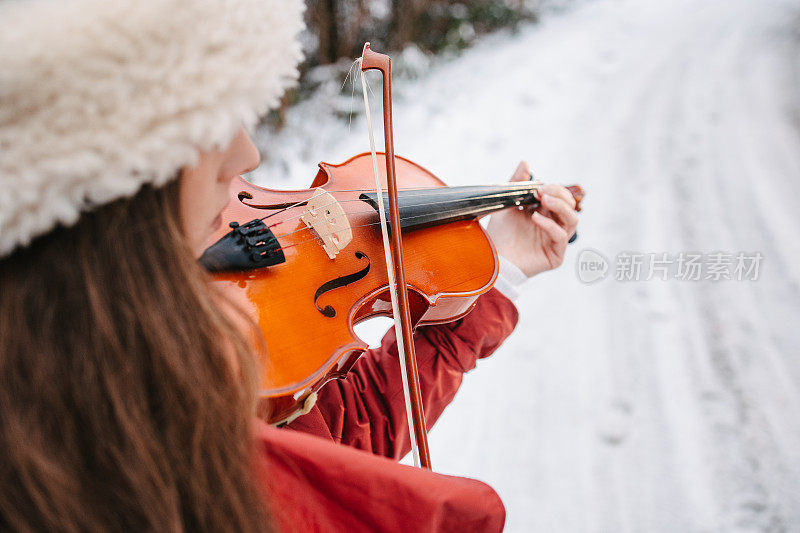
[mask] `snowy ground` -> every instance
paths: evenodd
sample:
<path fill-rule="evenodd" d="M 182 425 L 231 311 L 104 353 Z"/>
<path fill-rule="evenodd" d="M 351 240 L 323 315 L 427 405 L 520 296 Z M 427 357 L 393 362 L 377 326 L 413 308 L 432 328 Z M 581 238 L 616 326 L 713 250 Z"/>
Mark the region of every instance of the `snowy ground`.
<path fill-rule="evenodd" d="M 566 532 L 671 531 L 800 531 L 800 105 L 800 2 L 784 0 L 597 0 L 523 29 L 519 34 L 491 36 L 459 58 L 437 66 L 418 80 L 397 81 L 395 115 L 397 152 L 423 164 L 453 185 L 504 181 L 521 158 L 529 159 L 538 175 L 553 181 L 583 184 L 588 192 L 578 240 L 562 269 L 533 280 L 518 302 L 522 317 L 516 335 L 466 379 L 459 395 L 430 436 L 435 470 L 481 478 L 497 488 L 508 508 L 508 531 Z M 366 131 L 359 117 L 350 126 L 323 115 L 320 100 L 295 109 L 283 134 L 259 138 L 272 157 L 255 178 L 274 187 L 308 185 L 320 160 L 338 162 L 367 148 Z M 764 256 L 758 281 L 616 281 L 613 262 L 619 252 L 677 252 L 760 252 Z M 587 286 L 576 278 L 576 261 L 581 249 L 595 248 L 613 263 L 606 279 Z"/>

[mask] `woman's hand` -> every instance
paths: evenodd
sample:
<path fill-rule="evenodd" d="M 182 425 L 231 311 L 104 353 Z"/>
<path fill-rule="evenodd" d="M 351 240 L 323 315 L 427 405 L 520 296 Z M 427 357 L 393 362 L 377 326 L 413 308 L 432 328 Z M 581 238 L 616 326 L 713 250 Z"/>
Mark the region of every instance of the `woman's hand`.
<path fill-rule="evenodd" d="M 574 209 L 576 204 L 570 192 L 563 186 L 548 184 L 540 189 L 541 206 L 532 214 L 528 211 L 511 208 L 492 214 L 487 229 L 496 247 L 498 254 L 515 264 L 528 277 L 560 266 L 563 262 L 568 240 L 575 232 L 578 222 L 578 216 Z M 530 176 L 529 165 L 521 161 L 510 181 L 527 181 Z"/>

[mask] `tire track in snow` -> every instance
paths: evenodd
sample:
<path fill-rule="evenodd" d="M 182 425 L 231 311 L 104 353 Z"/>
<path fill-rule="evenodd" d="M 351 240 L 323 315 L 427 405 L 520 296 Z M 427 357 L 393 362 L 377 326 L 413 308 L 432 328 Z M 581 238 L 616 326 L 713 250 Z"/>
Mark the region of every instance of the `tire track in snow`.
<path fill-rule="evenodd" d="M 532 281 L 530 293 L 520 299 L 520 330 L 478 372 L 468 375 L 463 388 L 430 437 L 436 470 L 475 476 L 495 486 L 508 506 L 508 531 L 800 531 L 800 387 L 800 244 L 794 234 L 800 225 L 800 47 L 798 41 L 800 2 L 793 0 L 597 0 L 511 35 L 494 36 L 419 80 L 395 82 L 396 149 L 456 185 L 503 181 L 519 158 L 530 158 L 537 175 L 561 181 L 579 181 L 589 191 L 579 240 L 562 269 Z M 755 283 L 605 282 L 585 287 L 574 276 L 576 250 L 594 247 L 612 258 L 617 252 L 760 251 L 765 255 L 761 280 Z M 333 120 L 326 122 L 313 102 L 290 111 L 285 133 L 260 141 L 282 157 L 261 171 L 291 175 L 289 186 L 306 186 L 319 160 L 336 162 L 365 149 L 364 123 L 357 119 L 350 130 Z"/>
<path fill-rule="evenodd" d="M 696 288 L 694 296 L 716 389 L 704 393 L 702 402 L 717 448 L 725 453 L 710 458 L 718 478 L 717 489 L 723 530 L 783 531 L 787 529 L 787 521 L 796 525 L 798 518 L 789 498 L 797 479 L 786 472 L 797 474 L 797 458 L 791 446 L 781 442 L 783 429 L 775 427 L 786 424 L 786 403 L 776 402 L 766 392 L 797 370 L 796 366 L 786 365 L 764 332 L 770 331 L 771 323 L 751 311 L 754 303 L 751 287 L 742 287 L 734 294 L 723 287 L 701 285 Z M 770 82 L 769 90 L 752 93 L 753 78 L 739 77 L 740 84 L 730 85 L 731 76 L 715 79 L 714 93 L 727 95 L 718 107 L 718 115 L 730 109 L 746 110 L 726 121 L 733 135 L 710 135 L 716 144 L 710 152 L 714 166 L 695 176 L 708 181 L 711 194 L 688 199 L 688 207 L 680 218 L 686 227 L 693 216 L 704 209 L 703 201 L 715 201 L 717 210 L 727 222 L 716 229 L 724 234 L 723 241 L 745 243 L 734 249 L 762 251 L 773 269 L 771 278 L 763 279 L 759 288 L 779 278 L 794 293 L 791 276 L 785 267 L 786 259 L 791 260 L 784 247 L 776 246 L 763 215 L 773 209 L 784 209 L 789 206 L 757 201 L 748 180 L 758 179 L 746 171 L 752 169 L 757 177 L 766 168 L 784 170 L 797 162 L 797 157 L 783 165 L 749 164 L 753 153 L 784 139 L 775 139 L 774 132 L 782 126 L 779 118 L 745 112 L 765 99 L 775 105 L 774 94 L 781 84 L 776 71 L 769 71 L 767 80 L 758 77 L 757 82 Z M 766 27 L 736 28 L 733 35 L 723 41 L 730 51 L 712 56 L 712 61 L 734 73 L 751 71 L 757 57 L 765 52 L 756 39 L 769 25 L 766 19 Z M 784 382 L 789 403 L 797 405 L 797 382 Z M 763 10 L 751 5 L 746 15 L 753 20 L 764 19 Z M 755 384 L 747 372 L 769 372 L 763 382 Z M 738 173 L 748 178 L 730 179 Z M 754 130 L 762 132 L 760 136 L 751 135 Z M 785 187 L 793 188 L 795 184 L 788 182 Z M 790 311 L 797 312 L 796 304 Z"/>

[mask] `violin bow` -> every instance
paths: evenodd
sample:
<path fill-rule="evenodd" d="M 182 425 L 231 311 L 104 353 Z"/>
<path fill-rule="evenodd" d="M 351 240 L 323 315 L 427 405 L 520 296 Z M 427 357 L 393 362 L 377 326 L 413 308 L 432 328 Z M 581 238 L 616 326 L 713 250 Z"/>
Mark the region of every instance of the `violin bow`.
<path fill-rule="evenodd" d="M 415 466 L 431 469 L 431 464 L 420 384 L 413 338 L 413 332 L 404 265 L 399 213 L 393 141 L 391 81 L 391 60 L 389 56 L 372 51 L 368 42 L 364 46 L 360 61 L 362 86 L 376 189 L 392 307 L 410 436 Z M 367 70 L 378 70 L 382 73 L 383 92 L 384 146 L 389 206 L 389 214 L 392 231 L 390 236 L 387 225 L 370 111 L 365 74 Z"/>

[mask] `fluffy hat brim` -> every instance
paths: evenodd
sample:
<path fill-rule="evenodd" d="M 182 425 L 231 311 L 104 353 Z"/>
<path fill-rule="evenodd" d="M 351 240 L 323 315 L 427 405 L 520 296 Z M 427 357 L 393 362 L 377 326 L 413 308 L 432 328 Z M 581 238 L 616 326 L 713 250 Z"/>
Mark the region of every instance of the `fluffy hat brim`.
<path fill-rule="evenodd" d="M 181 167 L 197 162 L 198 151 L 227 145 L 241 126 L 250 129 L 296 79 L 301 52 L 298 36 L 303 27 L 302 0 L 11 0 L 0 4 L 0 204 L 0 257 L 58 225 L 72 225 L 84 210 L 136 193 L 144 184 L 162 185 L 174 177 Z"/>

